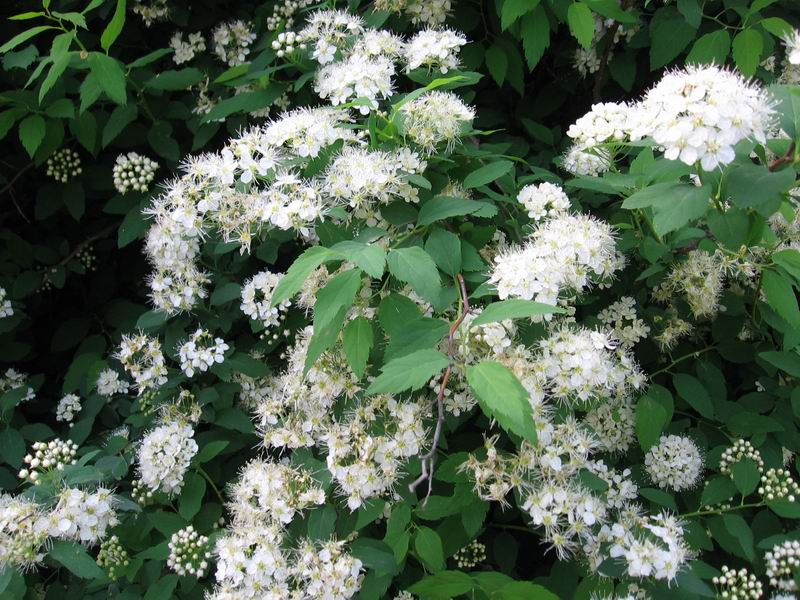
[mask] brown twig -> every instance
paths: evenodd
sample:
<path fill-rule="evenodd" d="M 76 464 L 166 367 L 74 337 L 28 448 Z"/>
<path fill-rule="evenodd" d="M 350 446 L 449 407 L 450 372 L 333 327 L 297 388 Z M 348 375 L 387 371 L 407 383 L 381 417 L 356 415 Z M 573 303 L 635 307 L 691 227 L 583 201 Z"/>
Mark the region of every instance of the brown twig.
<path fill-rule="evenodd" d="M 792 162 L 796 143 L 792 142 L 784 155 L 772 161 L 768 166 L 768 170 L 772 172 L 776 171 L 778 168 L 784 164 Z"/>
<path fill-rule="evenodd" d="M 35 162 L 31 162 L 19 170 L 16 174 L 0 191 L 0 195 L 2 195 L 11 189 L 16 181 L 27 171 L 34 166 Z"/>
<path fill-rule="evenodd" d="M 613 49 L 614 48 L 616 35 L 622 24 L 616 20 L 608 30 L 606 37 L 608 41 L 603 53 L 597 73 L 595 77 L 593 92 L 593 102 L 602 102 L 601 89 L 606 80 L 606 73 Z M 621 6 L 622 10 L 626 10 L 634 4 L 631 0 L 623 0 Z"/>
<path fill-rule="evenodd" d="M 94 234 L 79 244 L 63 259 L 58 264 L 59 266 L 63 266 L 76 256 L 85 248 L 95 241 L 105 236 L 112 231 L 118 228 L 119 223 L 113 222 L 95 234 Z"/>
<path fill-rule="evenodd" d="M 427 453 L 420 457 L 422 471 L 419 477 L 409 484 L 409 489 L 413 494 L 419 485 L 427 480 L 428 488 L 423 505 L 431 494 L 436 457 L 436 453 L 445 419 L 443 401 L 446 387 L 452 372 L 452 368 L 455 360 L 454 337 L 456 332 L 470 310 L 468 295 L 464 279 L 460 273 L 456 273 L 456 277 L 463 304 L 463 309 L 460 315 L 451 325 L 448 335 L 448 365 L 444 371 L 437 396 L 437 419 L 431 449 Z"/>

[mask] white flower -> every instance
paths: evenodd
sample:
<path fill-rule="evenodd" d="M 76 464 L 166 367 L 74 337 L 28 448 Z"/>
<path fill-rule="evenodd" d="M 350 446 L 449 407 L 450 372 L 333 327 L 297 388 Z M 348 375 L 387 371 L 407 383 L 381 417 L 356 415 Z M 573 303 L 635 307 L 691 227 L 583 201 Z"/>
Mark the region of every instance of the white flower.
<path fill-rule="evenodd" d="M 173 59 L 176 64 L 182 64 L 193 59 L 196 54 L 206 50 L 206 45 L 204 37 L 201 32 L 191 33 L 188 36 L 188 40 L 184 41 L 182 31 L 176 31 L 170 40 L 170 46 L 173 50 Z"/>
<path fill-rule="evenodd" d="M 703 459 L 697 446 L 693 440 L 687 436 L 669 435 L 660 437 L 659 443 L 653 446 L 645 456 L 645 468 L 653 481 L 659 488 L 680 491 L 690 489 L 696 485 L 699 480 L 703 470 Z"/>
<path fill-rule="evenodd" d="M 406 63 L 406 70 L 410 71 L 422 67 L 429 69 L 438 69 L 441 73 L 445 73 L 449 70 L 459 68 L 458 54 L 460 48 L 467 43 L 467 39 L 460 33 L 447 29 L 426 29 L 416 33 L 408 42 L 404 50 L 403 57 Z"/>
<path fill-rule="evenodd" d="M 114 508 L 114 498 L 111 490 L 101 487 L 91 494 L 85 491 L 74 488 L 66 488 L 60 493 L 55 507 L 48 517 L 50 537 L 75 540 L 88 545 L 93 545 L 105 538 L 109 528 L 117 524 L 118 520 Z"/>
<path fill-rule="evenodd" d="M 256 38 L 256 34 L 252 30 L 250 24 L 242 20 L 236 20 L 219 24 L 212 32 L 214 51 L 218 58 L 229 66 L 236 66 L 244 63 L 250 51 L 249 47 Z"/>
<path fill-rule="evenodd" d="M 243 313 L 254 320 L 260 321 L 266 329 L 279 325 L 285 317 L 285 313 L 291 305 L 291 300 L 284 300 L 275 307 L 270 306 L 273 293 L 284 274 L 274 274 L 267 270 L 258 273 L 246 282 L 242 289 L 241 296 L 242 301 L 240 307 Z"/>
<path fill-rule="evenodd" d="M 611 141 L 622 141 L 626 139 L 629 128 L 628 120 L 632 111 L 626 103 L 599 103 L 592 106 L 590 111 L 580 118 L 568 128 L 567 135 L 578 144 L 588 147 Z"/>
<path fill-rule="evenodd" d="M 229 345 L 220 338 L 212 338 L 211 333 L 199 327 L 185 343 L 178 348 L 181 362 L 181 368 L 188 377 L 192 377 L 196 371 L 204 372 L 215 363 L 223 363 L 225 351 L 229 349 Z"/>
<path fill-rule="evenodd" d="M 623 348 L 629 348 L 648 336 L 651 328 L 641 319 L 637 316 L 635 300 L 628 296 L 623 296 L 618 301 L 613 303 L 598 313 L 598 320 L 612 330 L 615 337 Z"/>
<path fill-rule="evenodd" d="M 342 126 L 352 121 L 346 110 L 329 107 L 322 107 L 310 109 L 302 107 L 281 115 L 278 119 L 266 125 L 258 133 L 256 137 L 268 144 L 278 147 L 285 147 L 294 152 L 301 157 L 316 157 L 322 149 L 341 139 L 347 142 L 355 142 L 358 138 L 352 129 L 348 129 Z"/>
<path fill-rule="evenodd" d="M 80 397 L 75 394 L 67 394 L 60 400 L 56 408 L 56 420 L 67 422 L 71 426 L 75 415 L 80 412 L 82 408 Z"/>
<path fill-rule="evenodd" d="M 356 106 L 360 113 L 365 115 L 379 107 L 379 100 L 388 98 L 393 90 L 392 78 L 395 74 L 395 68 L 391 60 L 383 56 L 370 57 L 360 54 L 355 54 L 343 60 L 328 64 L 318 71 L 315 80 L 315 90 L 322 98 L 329 99 L 334 107 L 358 99 L 364 99 L 367 103 Z"/>
<path fill-rule="evenodd" d="M 46 174 L 54 179 L 58 182 L 64 183 L 81 174 L 82 170 L 80 157 L 77 152 L 68 148 L 62 148 L 49 157 L 46 162 Z"/>
<path fill-rule="evenodd" d="M 800 31 L 795 30 L 791 33 L 786 35 L 783 39 L 786 50 L 786 56 L 787 60 L 790 65 L 800 65 Z"/>
<path fill-rule="evenodd" d="M 138 450 L 138 468 L 139 476 L 143 485 L 152 492 L 160 491 L 171 497 L 178 495 L 183 485 L 183 480 L 191 460 L 198 450 L 198 446 L 193 438 L 194 432 L 191 426 L 177 421 L 173 421 L 157 427 L 144 437 Z"/>
<path fill-rule="evenodd" d="M 11 302 L 7 298 L 7 293 L 4 287 L 0 287 L 0 318 L 4 318 L 6 317 L 13 316 L 14 312 Z"/>
<path fill-rule="evenodd" d="M 167 559 L 167 566 L 181 576 L 191 575 L 201 579 L 204 576 L 209 565 L 208 561 L 211 557 L 211 550 L 208 537 L 199 533 L 190 525 L 172 534 L 169 544 L 169 555 Z"/>
<path fill-rule="evenodd" d="M 517 199 L 526 209 L 530 218 L 537 221 L 563 213 L 569 210 L 570 203 L 569 199 L 560 186 L 547 182 L 536 185 L 527 185 L 522 188 L 518 194 Z"/>
<path fill-rule="evenodd" d="M 21 398 L 20 403 L 31 400 L 36 397 L 33 388 L 27 385 L 28 377 L 26 374 L 17 371 L 13 368 L 8 368 L 0 378 L 0 395 L 10 390 L 25 387 L 26 391 L 25 395 Z"/>
<path fill-rule="evenodd" d="M 406 135 L 417 144 L 422 146 L 427 155 L 433 154 L 439 144 L 446 143 L 446 148 L 449 153 L 461 137 L 463 129 L 470 125 L 475 116 L 474 109 L 467 105 L 456 95 L 450 92 L 430 91 L 415 99 L 402 105 L 401 110 Z"/>
<path fill-rule="evenodd" d="M 798 586 L 795 580 L 796 574 L 800 568 L 800 543 L 796 540 L 788 540 L 776 545 L 764 555 L 764 559 L 766 566 L 766 574 L 769 579 L 770 585 L 786 592 L 798 592 Z"/>
<path fill-rule="evenodd" d="M 130 384 L 126 381 L 120 378 L 119 374 L 112 369 L 104 369 L 99 375 L 96 384 L 97 392 L 101 395 L 108 397 L 127 393 Z"/>
<path fill-rule="evenodd" d="M 25 571 L 33 568 L 42 561 L 45 555 L 45 545 L 48 534 L 48 522 L 47 517 L 37 503 L 32 500 L 3 493 L 0 497 L 0 564 L 12 566 Z"/>
<path fill-rule="evenodd" d="M 167 372 L 160 344 L 158 340 L 144 334 L 136 335 L 123 335 L 118 352 L 114 355 L 121 363 L 134 380 L 139 396 L 148 389 L 155 388 L 167 382 Z"/>

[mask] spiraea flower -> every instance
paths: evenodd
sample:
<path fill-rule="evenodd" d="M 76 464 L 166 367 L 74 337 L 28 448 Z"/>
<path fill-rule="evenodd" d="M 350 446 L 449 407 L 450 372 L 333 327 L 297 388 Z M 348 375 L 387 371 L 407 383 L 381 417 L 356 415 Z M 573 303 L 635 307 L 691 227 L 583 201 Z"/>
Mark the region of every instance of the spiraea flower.
<path fill-rule="evenodd" d="M 46 174 L 54 179 L 58 182 L 64 183 L 81 174 L 82 170 L 80 156 L 76 151 L 68 148 L 62 148 L 49 157 L 46 162 Z"/>
<path fill-rule="evenodd" d="M 574 144 L 563 157 L 562 166 L 565 170 L 574 175 L 583 176 L 597 176 L 610 170 L 611 166 L 611 155 L 607 148 L 600 147 L 590 148 L 584 145 L 578 144 Z"/>
<path fill-rule="evenodd" d="M 72 426 L 75 415 L 80 412 L 82 408 L 80 397 L 75 394 L 67 394 L 61 398 L 56 408 L 56 420 L 68 423 Z"/>
<path fill-rule="evenodd" d="M 570 207 L 570 200 L 559 185 L 554 184 L 547 182 L 536 185 L 526 185 L 519 192 L 517 196 L 517 201 L 524 206 L 530 218 L 536 221 L 551 217 L 567 212 Z"/>
<path fill-rule="evenodd" d="M 653 481 L 659 488 L 680 491 L 690 489 L 698 483 L 703 471 L 703 458 L 695 442 L 687 436 L 667 435 L 660 438 L 659 442 L 650 449 L 645 456 L 645 469 Z"/>
<path fill-rule="evenodd" d="M 691 66 L 667 74 L 652 88 L 635 108 L 631 116 L 630 135 L 634 141 L 649 136 L 663 149 L 666 158 L 681 161 L 689 165 L 699 162 L 704 170 L 709 171 L 732 162 L 735 157 L 734 146 L 743 139 L 751 139 L 763 144 L 766 140 L 766 133 L 771 123 L 773 110 L 767 93 L 757 84 L 748 82 L 739 74 L 714 65 L 706 66 Z"/>
<path fill-rule="evenodd" d="M 48 536 L 48 523 L 47 516 L 39 505 L 32 500 L 5 494 L 0 494 L 0 563 L 23 571 L 27 571 L 33 568 L 43 560 L 45 555 L 45 546 Z"/>
<path fill-rule="evenodd" d="M 11 302 L 8 298 L 6 289 L 0 286 L 0 318 L 3 318 L 13 316 L 14 312 Z"/>
<path fill-rule="evenodd" d="M 787 592 L 797 592 L 799 588 L 796 581 L 796 575 L 800 568 L 800 543 L 796 540 L 788 541 L 775 545 L 772 549 L 765 553 L 764 560 L 766 564 L 766 573 L 771 586 Z"/>
<path fill-rule="evenodd" d="M 122 545 L 117 535 L 112 535 L 106 539 L 101 543 L 96 562 L 101 567 L 106 571 L 110 579 L 115 580 L 119 577 L 121 571 L 130 564 L 130 555 Z"/>
<path fill-rule="evenodd" d="M 297 514 L 308 508 L 325 502 L 325 493 L 308 470 L 277 462 L 255 459 L 246 464 L 236 482 L 231 488 L 231 499 L 230 508 L 234 521 L 238 526 L 251 527 L 261 524 L 283 527 L 289 524 Z"/>
<path fill-rule="evenodd" d="M 606 451 L 613 453 L 622 453 L 626 452 L 635 439 L 635 415 L 632 400 L 624 397 L 601 403 L 588 412 L 586 416 L 586 422 L 594 431 Z"/>
<path fill-rule="evenodd" d="M 346 110 L 329 107 L 299 108 L 281 115 L 275 120 L 264 126 L 258 134 L 258 138 L 270 145 L 281 148 L 285 148 L 301 157 L 316 157 L 322 149 L 334 143 L 340 139 L 350 143 L 358 141 L 358 137 L 354 131 L 343 126 L 351 122 L 351 118 Z"/>
<path fill-rule="evenodd" d="M 723 565 L 721 569 L 721 574 L 712 578 L 712 582 L 717 589 L 718 597 L 726 599 L 757 600 L 761 598 L 763 594 L 763 588 L 762 583 L 758 580 L 754 574 L 748 572 L 748 570 L 743 568 L 738 570 Z"/>
<path fill-rule="evenodd" d="M 215 578 L 217 585 L 213 593 L 208 596 L 211 600 L 232 600 L 236 598 L 255 600 L 263 598 L 264 590 L 288 590 L 290 574 L 289 558 L 282 546 L 283 539 L 280 530 L 263 526 L 244 528 L 234 528 L 216 539 L 213 552 L 216 564 Z"/>
<path fill-rule="evenodd" d="M 333 600 L 349 600 L 361 589 L 363 563 L 345 551 L 344 543 L 331 540 L 320 544 L 308 541 L 300 544 L 294 561 L 293 576 L 296 587 L 301 590 L 297 597 L 310 600 L 314 598 L 329 598 Z"/>
<path fill-rule="evenodd" d="M 403 55 L 408 71 L 423 67 L 429 70 L 438 70 L 442 73 L 446 73 L 451 69 L 457 69 L 459 65 L 458 55 L 460 48 L 467 43 L 467 39 L 460 33 L 447 29 L 425 29 L 415 34 L 406 44 Z"/>
<path fill-rule="evenodd" d="M 206 42 L 201 32 L 190 33 L 185 41 L 183 37 L 183 32 L 177 30 L 170 39 L 170 46 L 173 50 L 173 61 L 179 65 L 192 60 L 196 54 L 206 51 Z"/>
<path fill-rule="evenodd" d="M 365 102 L 357 106 L 360 113 L 365 115 L 378 108 L 380 100 L 388 98 L 393 91 L 393 78 L 395 74 L 395 67 L 391 60 L 383 56 L 368 57 L 362 54 L 354 54 L 341 61 L 327 64 L 317 72 L 314 87 L 321 98 L 328 99 L 334 107 L 360 98 Z"/>
<path fill-rule="evenodd" d="M 24 388 L 25 392 L 19 402 L 31 401 L 35 396 L 35 392 L 33 388 L 28 385 L 28 376 L 12 368 L 8 368 L 0 378 L 0 394 L 15 389 Z"/>
<path fill-rule="evenodd" d="M 800 65 L 800 31 L 795 30 L 785 36 L 783 41 L 785 46 L 787 62 L 791 65 Z"/>
<path fill-rule="evenodd" d="M 134 0 L 133 8 L 133 12 L 141 17 L 146 27 L 150 27 L 154 23 L 165 19 L 169 13 L 169 9 L 167 5 L 167 0 Z"/>
<path fill-rule="evenodd" d="M 213 337 L 211 333 L 202 328 L 198 328 L 185 343 L 178 348 L 179 356 L 181 363 L 181 368 L 188 377 L 192 377 L 197 371 L 205 373 L 212 365 L 222 363 L 226 352 L 230 346 L 218 337 Z"/>
<path fill-rule="evenodd" d="M 179 421 L 171 421 L 155 428 L 146 435 L 139 446 L 137 459 L 140 481 L 149 492 L 161 492 L 171 497 L 179 494 L 182 487 L 185 474 L 193 457 L 197 452 L 198 446 L 193 438 L 194 432 L 191 426 Z"/>
<path fill-rule="evenodd" d="M 132 190 L 140 192 L 146 192 L 154 178 L 159 164 L 147 157 L 134 152 L 118 155 L 113 170 L 114 187 L 122 194 Z"/>
<path fill-rule="evenodd" d="M 87 545 L 93 545 L 105 538 L 109 528 L 117 524 L 118 520 L 114 508 L 114 498 L 111 490 L 101 487 L 91 493 L 83 490 L 68 487 L 61 491 L 54 509 L 48 516 L 49 528 L 49 535 L 55 538 L 75 540 Z"/>
<path fill-rule="evenodd" d="M 212 37 L 214 52 L 219 59 L 231 67 L 244 63 L 250 51 L 250 46 L 256 38 L 256 34 L 254 33 L 250 24 L 242 20 L 234 20 L 229 22 L 219 24 L 212 33 Z"/>
<path fill-rule="evenodd" d="M 96 383 L 96 388 L 98 393 L 103 396 L 110 397 L 127 393 L 130 385 L 128 382 L 121 378 L 118 372 L 112 369 L 104 369 L 98 376 Z"/>
<path fill-rule="evenodd" d="M 535 229 L 524 246 L 511 248 L 497 257 L 489 281 L 496 286 L 500 298 L 521 298 L 555 305 L 561 293 L 567 291 L 580 292 L 591 284 L 611 277 L 623 264 L 620 256 L 616 252 L 614 236 L 609 225 L 590 216 L 578 214 L 564 214 L 545 221 Z"/>
<path fill-rule="evenodd" d="M 409 17 L 412 23 L 416 25 L 425 25 L 431 27 L 435 27 L 443 24 L 450 13 L 452 6 L 451 0 L 376 0 L 375 5 L 376 10 L 398 13 L 404 14 Z"/>
<path fill-rule="evenodd" d="M 203 578 L 209 565 L 208 561 L 211 557 L 211 548 L 208 537 L 196 531 L 193 526 L 190 525 L 173 533 L 168 544 L 169 552 L 166 565 L 180 576 L 193 576 Z"/>
<path fill-rule="evenodd" d="M 624 296 L 598 313 L 598 320 L 609 328 L 619 342 L 621 347 L 630 348 L 650 334 L 650 327 L 641 319 L 637 316 L 635 300 L 628 296 Z"/>
<path fill-rule="evenodd" d="M 402 105 L 401 111 L 405 133 L 413 142 L 422 147 L 426 155 L 433 154 L 439 144 L 444 144 L 449 153 L 461 138 L 462 133 L 466 127 L 470 126 L 475 116 L 474 109 L 466 104 L 456 95 L 450 92 L 430 91 L 415 99 Z"/>
<path fill-rule="evenodd" d="M 159 340 L 141 333 L 135 335 L 123 335 L 119 350 L 115 355 L 133 379 L 139 396 L 148 389 L 153 389 L 167 382 L 167 371 Z"/>
<path fill-rule="evenodd" d="M 684 296 L 695 318 L 707 318 L 715 316 L 719 307 L 719 299 L 724 283 L 724 265 L 718 254 L 711 254 L 699 249 L 690 251 L 685 260 L 674 264 L 668 276 L 653 293 L 654 299 L 664 302 L 671 302 L 674 295 L 679 294 Z"/>
<path fill-rule="evenodd" d="M 794 502 L 800 495 L 800 485 L 793 478 L 788 470 L 781 468 L 777 469 L 771 468 L 762 475 L 758 492 L 765 500 L 769 501 L 786 499 L 790 502 Z"/>
<path fill-rule="evenodd" d="M 241 303 L 240 307 L 243 313 L 254 320 L 260 321 L 266 329 L 277 326 L 284 320 L 286 312 L 291 305 L 291 301 L 287 299 L 281 302 L 275 307 L 270 306 L 274 290 L 283 274 L 274 274 L 267 270 L 263 270 L 255 275 L 245 283 L 241 293 Z"/>
<path fill-rule="evenodd" d="M 764 462 L 759 451 L 755 448 L 749 440 L 739 439 L 730 447 L 725 449 L 720 458 L 720 462 L 719 469 L 721 473 L 727 475 L 731 473 L 731 469 L 734 465 L 743 460 L 749 460 L 753 462 L 761 473 L 764 468 Z"/>
<path fill-rule="evenodd" d="M 333 62 L 337 53 L 345 49 L 355 36 L 358 36 L 364 32 L 364 24 L 362 19 L 358 16 L 342 10 L 320 10 L 312 13 L 309 17 L 305 26 L 299 33 L 299 41 L 313 46 L 312 57 L 321 65 Z"/>
<path fill-rule="evenodd" d="M 631 109 L 627 104 L 609 103 L 597 103 L 592 106 L 590 111 L 580 118 L 568 128 L 567 135 L 574 140 L 576 144 L 586 147 L 592 147 L 602 143 L 624 141 L 628 134 Z"/>

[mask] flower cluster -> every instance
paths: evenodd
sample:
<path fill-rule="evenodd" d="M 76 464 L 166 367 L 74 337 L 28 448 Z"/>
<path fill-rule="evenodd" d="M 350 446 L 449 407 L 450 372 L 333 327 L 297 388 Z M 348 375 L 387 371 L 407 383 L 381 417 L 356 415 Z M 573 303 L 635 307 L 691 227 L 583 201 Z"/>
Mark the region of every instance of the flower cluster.
<path fill-rule="evenodd" d="M 763 472 L 764 462 L 759 451 L 755 449 L 750 441 L 742 439 L 738 439 L 732 446 L 726 449 L 720 457 L 719 470 L 722 474 L 731 474 L 731 467 L 742 460 L 751 460 L 756 466 L 760 472 Z"/>
<path fill-rule="evenodd" d="M 113 170 L 114 187 L 123 194 L 131 190 L 141 192 L 146 192 L 154 178 L 159 164 L 147 157 L 134 152 L 119 155 L 116 160 Z"/>
<path fill-rule="evenodd" d="M 190 33 L 185 41 L 183 37 L 183 32 L 177 30 L 170 39 L 169 45 L 173 50 L 173 61 L 179 65 L 190 61 L 194 58 L 196 54 L 203 52 L 207 49 L 205 39 L 201 32 Z"/>
<path fill-rule="evenodd" d="M 535 221 L 539 221 L 545 218 L 554 217 L 569 210 L 570 206 L 570 200 L 560 186 L 547 182 L 536 185 L 526 185 L 519 192 L 517 196 L 517 201 L 525 207 L 529 217 Z"/>
<path fill-rule="evenodd" d="M 474 109 L 467 105 L 456 95 L 450 92 L 430 91 L 402 105 L 400 110 L 403 118 L 403 125 L 406 135 L 416 144 L 420 146 L 426 155 L 432 155 L 439 144 L 445 144 L 450 152 L 460 139 L 465 128 L 470 126 L 475 116 Z"/>
<path fill-rule="evenodd" d="M 601 282 L 611 277 L 623 265 L 623 260 L 616 250 L 614 237 L 609 225 L 588 215 L 563 213 L 543 222 L 536 227 L 523 247 L 513 247 L 499 255 L 495 260 L 490 282 L 496 285 L 499 297 L 503 299 L 514 297 L 550 304 L 556 304 L 561 293 L 568 291 L 579 293 L 594 282 Z"/>
<path fill-rule="evenodd" d="M 7 297 L 7 293 L 6 288 L 0 287 L 0 318 L 4 318 L 8 317 L 13 316 L 14 312 L 11 302 Z"/>
<path fill-rule="evenodd" d="M 792 477 L 788 470 L 782 468 L 778 469 L 772 468 L 762 475 L 758 492 L 763 498 L 769 501 L 786 499 L 790 502 L 794 502 L 800 495 L 800 486 Z"/>
<path fill-rule="evenodd" d="M 794 540 L 784 542 L 775 546 L 769 551 L 765 553 L 764 560 L 766 564 L 766 574 L 769 579 L 770 585 L 784 591 L 791 592 L 798 592 L 798 587 L 796 580 L 796 575 L 800 567 L 800 542 Z"/>
<path fill-rule="evenodd" d="M 64 183 L 81 174 L 82 170 L 80 157 L 77 152 L 69 148 L 64 148 L 59 150 L 47 159 L 46 164 L 46 174 L 58 182 Z"/>
<path fill-rule="evenodd" d="M 72 426 L 75 415 L 80 412 L 82 408 L 81 404 L 81 400 L 79 396 L 75 394 L 67 394 L 61 398 L 56 408 L 56 420 L 66 422 Z"/>
<path fill-rule="evenodd" d="M 429 70 L 437 69 L 442 73 L 446 73 L 451 69 L 457 69 L 459 65 L 458 56 L 459 49 L 467 43 L 467 39 L 460 33 L 447 29 L 426 29 L 415 34 L 406 45 L 403 51 L 407 71 L 423 67 Z"/>
<path fill-rule="evenodd" d="M 598 320 L 612 331 L 615 338 L 623 348 L 631 348 L 641 340 L 648 337 L 651 328 L 637 316 L 635 300 L 628 296 L 624 296 L 598 313 Z"/>
<path fill-rule="evenodd" d="M 115 356 L 120 362 L 133 379 L 139 395 L 147 390 L 155 388 L 167 382 L 167 371 L 159 340 L 141 333 L 134 335 L 123 335 L 119 349 Z"/>
<path fill-rule="evenodd" d="M 651 448 L 645 456 L 645 467 L 653 482 L 661 488 L 680 491 L 692 488 L 698 483 L 703 471 L 703 458 L 695 442 L 687 436 L 669 435 L 660 438 L 658 443 Z"/>
<path fill-rule="evenodd" d="M 717 588 L 718 597 L 725 599 L 750 600 L 757 600 L 763 596 L 763 587 L 761 582 L 757 580 L 756 576 L 743 568 L 738 570 L 730 568 L 724 564 L 721 570 L 721 575 L 713 577 L 712 582 Z"/>
<path fill-rule="evenodd" d="M 472 569 L 481 564 L 486 558 L 486 545 L 474 539 L 471 543 L 459 550 L 453 557 L 459 569 Z"/>
<path fill-rule="evenodd" d="M 719 297 L 721 293 L 724 281 L 724 265 L 717 254 L 710 254 L 702 250 L 693 250 L 687 255 L 686 260 L 674 264 L 668 276 L 653 293 L 654 298 L 659 301 L 667 303 L 671 302 L 676 294 L 682 294 L 685 298 L 694 317 L 698 319 L 713 317 L 717 312 L 719 305 Z"/>
<path fill-rule="evenodd" d="M 54 538 L 69 539 L 89 545 L 95 544 L 105 538 L 109 528 L 117 524 L 118 520 L 114 508 L 114 500 L 111 490 L 100 487 L 91 493 L 75 488 L 66 488 L 59 494 L 55 509 L 48 515 L 49 535 Z"/>
<path fill-rule="evenodd" d="M 19 479 L 28 480 L 33 484 L 40 483 L 40 475 L 54 470 L 61 471 L 66 466 L 77 463 L 77 455 L 78 445 L 70 440 L 64 441 L 57 438 L 48 442 L 35 442 L 32 446 L 33 453 L 25 456 L 23 460 L 26 466 L 18 473 Z"/>
<path fill-rule="evenodd" d="M 291 305 L 291 300 L 284 300 L 274 307 L 271 306 L 272 295 L 283 274 L 274 274 L 267 270 L 263 270 L 255 275 L 245 283 L 241 293 L 241 303 L 240 307 L 243 313 L 254 320 L 260 321 L 265 329 L 278 326 L 285 318 L 286 312 Z"/>
<path fill-rule="evenodd" d="M 379 10 L 403 14 L 410 18 L 411 22 L 416 25 L 426 25 L 431 27 L 435 27 L 444 23 L 450 13 L 452 6 L 451 0 L 377 0 L 375 3 L 376 10 Z"/>
<path fill-rule="evenodd" d="M 130 383 L 121 378 L 118 372 L 112 369 L 104 369 L 98 376 L 96 383 L 97 392 L 101 395 L 109 398 L 116 395 L 126 394 L 130 386 Z"/>
<path fill-rule="evenodd" d="M 23 402 L 31 400 L 35 397 L 35 391 L 28 383 L 28 376 L 12 368 L 8 368 L 0 378 L 0 394 L 4 393 L 8 391 L 21 388 L 25 388 L 25 393 L 19 401 Z"/>
<path fill-rule="evenodd" d="M 224 360 L 224 355 L 230 346 L 218 337 L 212 337 L 211 333 L 199 327 L 178 349 L 181 364 L 181 368 L 187 377 L 193 377 L 196 372 L 206 372 L 213 364 L 221 364 Z"/>
<path fill-rule="evenodd" d="M 213 30 L 212 37 L 214 51 L 219 59 L 231 67 L 236 66 L 245 62 L 250 51 L 250 46 L 257 37 L 249 24 L 241 20 L 235 20 L 225 23 L 221 23 Z"/>
<path fill-rule="evenodd" d="M 185 475 L 191 460 L 198 450 L 198 446 L 193 438 L 194 432 L 190 425 L 177 421 L 171 421 L 155 428 L 144 437 L 139 447 L 137 457 L 139 478 L 148 495 L 159 491 L 171 497 L 180 493 Z"/>
<path fill-rule="evenodd" d="M 175 532 L 172 536 L 168 545 L 169 553 L 167 560 L 167 566 L 181 576 L 191 575 L 201 579 L 208 568 L 208 561 L 211 557 L 209 537 L 199 534 L 191 525 Z"/>
<path fill-rule="evenodd" d="M 45 553 L 45 545 L 48 535 L 47 517 L 38 504 L 31 500 L 0 493 L 0 564 L 13 566 L 25 570 L 31 569 L 43 560 Z"/>
<path fill-rule="evenodd" d="M 120 571 L 130 564 L 130 555 L 122 545 L 117 535 L 112 535 L 106 539 L 101 543 L 96 562 L 101 567 L 105 569 L 110 579 L 115 580 L 121 575 Z"/>

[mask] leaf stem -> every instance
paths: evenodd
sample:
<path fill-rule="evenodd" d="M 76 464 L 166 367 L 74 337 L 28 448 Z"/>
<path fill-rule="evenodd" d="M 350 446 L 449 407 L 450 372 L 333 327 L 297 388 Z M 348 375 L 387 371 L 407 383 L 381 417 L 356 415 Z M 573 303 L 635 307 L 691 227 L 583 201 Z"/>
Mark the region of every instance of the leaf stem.
<path fill-rule="evenodd" d="M 198 465 L 196 468 L 198 473 L 205 478 L 210 485 L 214 491 L 221 504 L 224 506 L 226 503 L 220 491 L 210 476 L 206 473 L 204 469 Z"/>
<path fill-rule="evenodd" d="M 702 354 L 711 350 L 715 349 L 717 347 L 712 345 L 702 349 L 690 353 L 672 361 L 669 365 L 657 371 L 653 372 L 650 376 L 651 378 L 663 373 L 667 372 L 671 369 L 676 365 L 685 360 L 692 358 L 697 358 Z"/>

